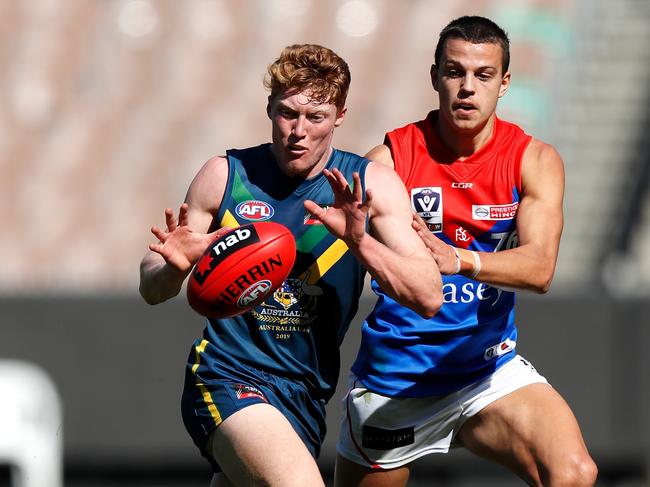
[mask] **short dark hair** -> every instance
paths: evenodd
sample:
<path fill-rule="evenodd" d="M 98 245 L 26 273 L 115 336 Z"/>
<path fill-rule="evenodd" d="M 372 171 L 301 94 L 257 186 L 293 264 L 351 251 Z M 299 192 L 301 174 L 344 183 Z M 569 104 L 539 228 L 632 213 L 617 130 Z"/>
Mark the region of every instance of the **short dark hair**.
<path fill-rule="evenodd" d="M 484 17 L 478 16 L 463 16 L 450 22 L 440 33 L 434 56 L 435 64 L 439 66 L 445 41 L 450 38 L 459 38 L 474 44 L 489 43 L 496 43 L 500 45 L 502 49 L 502 62 L 503 74 L 508 71 L 510 59 L 509 46 L 510 42 L 507 33 L 494 22 Z"/>

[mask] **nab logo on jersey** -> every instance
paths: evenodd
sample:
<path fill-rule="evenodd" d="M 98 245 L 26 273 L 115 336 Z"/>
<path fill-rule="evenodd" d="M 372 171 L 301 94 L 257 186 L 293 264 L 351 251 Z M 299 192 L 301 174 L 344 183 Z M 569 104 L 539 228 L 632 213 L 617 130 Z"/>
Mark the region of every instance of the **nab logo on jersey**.
<path fill-rule="evenodd" d="M 274 213 L 273 207 L 265 202 L 257 200 L 249 200 L 238 204 L 235 210 L 236 214 L 245 219 L 251 221 L 262 221 L 270 219 Z"/>
<path fill-rule="evenodd" d="M 442 187 L 421 187 L 411 189 L 411 200 L 413 209 L 423 218 L 432 232 L 442 232 L 443 212 Z"/>

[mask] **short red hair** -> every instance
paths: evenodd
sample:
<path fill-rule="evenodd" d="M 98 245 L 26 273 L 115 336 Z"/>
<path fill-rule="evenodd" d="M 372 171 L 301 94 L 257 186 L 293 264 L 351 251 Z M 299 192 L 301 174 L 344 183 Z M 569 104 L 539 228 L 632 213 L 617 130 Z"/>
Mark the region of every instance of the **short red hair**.
<path fill-rule="evenodd" d="M 334 104 L 339 110 L 344 107 L 348 92 L 351 79 L 349 68 L 346 62 L 330 49 L 314 44 L 303 44 L 301 45 L 292 45 L 284 48 L 278 59 L 268 67 L 264 83 L 265 87 L 271 91 L 271 98 L 288 91 L 302 92 L 307 90 L 311 99 L 320 102 Z"/>

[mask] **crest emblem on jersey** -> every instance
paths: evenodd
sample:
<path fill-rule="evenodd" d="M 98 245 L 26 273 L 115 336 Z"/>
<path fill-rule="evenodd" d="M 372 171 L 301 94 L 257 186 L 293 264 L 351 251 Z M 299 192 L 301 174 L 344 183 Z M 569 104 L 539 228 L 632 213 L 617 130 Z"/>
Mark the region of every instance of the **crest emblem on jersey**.
<path fill-rule="evenodd" d="M 235 209 L 237 215 L 249 221 L 262 221 L 269 220 L 274 214 L 274 208 L 266 202 L 257 200 L 248 200 L 238 204 Z"/>
<path fill-rule="evenodd" d="M 504 205 L 472 205 L 472 218 L 475 220 L 512 220 L 515 216 L 519 205 L 518 201 L 513 203 Z"/>
<path fill-rule="evenodd" d="M 317 319 L 318 297 L 323 294 L 322 289 L 316 285 L 310 285 L 306 281 L 310 273 L 306 273 L 306 277 L 286 279 L 277 290 L 272 293 L 259 307 L 250 311 L 260 323 L 259 330 L 286 333 L 298 332 L 303 333 L 309 333 L 311 324 Z"/>
<path fill-rule="evenodd" d="M 467 230 L 462 227 L 458 227 L 455 232 L 455 237 L 456 241 L 459 241 L 466 242 L 471 240 L 471 236 L 469 234 Z"/>
<path fill-rule="evenodd" d="M 288 309 L 299 301 L 302 296 L 302 282 L 298 279 L 286 279 L 281 285 L 273 294 L 273 299 L 282 306 L 285 310 Z"/>
<path fill-rule="evenodd" d="M 414 188 L 410 191 L 412 207 L 427 224 L 429 230 L 435 233 L 442 232 L 443 226 L 443 200 L 441 187 L 421 187 L 419 188 Z"/>

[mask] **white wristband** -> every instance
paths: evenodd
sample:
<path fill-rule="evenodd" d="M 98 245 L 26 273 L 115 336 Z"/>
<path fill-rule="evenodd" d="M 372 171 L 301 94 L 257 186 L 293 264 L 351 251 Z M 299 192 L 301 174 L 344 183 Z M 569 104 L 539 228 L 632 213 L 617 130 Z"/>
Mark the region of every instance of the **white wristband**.
<path fill-rule="evenodd" d="M 473 271 L 471 275 L 470 274 L 470 279 L 475 279 L 481 270 L 481 261 L 480 257 L 477 252 L 473 251 L 468 251 L 472 254 L 474 261 Z"/>
<path fill-rule="evenodd" d="M 456 268 L 453 274 L 457 274 L 460 272 L 461 268 L 461 260 L 460 255 L 457 248 L 456 247 L 452 247 L 453 250 L 456 257 Z"/>

